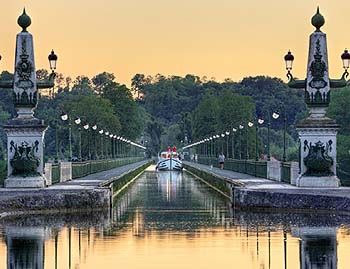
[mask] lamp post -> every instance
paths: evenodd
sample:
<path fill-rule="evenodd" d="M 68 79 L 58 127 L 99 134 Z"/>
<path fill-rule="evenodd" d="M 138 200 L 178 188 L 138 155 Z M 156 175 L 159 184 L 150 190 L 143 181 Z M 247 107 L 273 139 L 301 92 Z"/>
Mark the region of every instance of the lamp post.
<path fill-rule="evenodd" d="M 264 119 L 258 118 L 256 121 L 256 131 L 255 144 L 256 150 L 255 148 L 256 153 L 255 156 L 255 161 L 258 161 L 259 160 L 258 151 L 258 130 L 260 124 L 261 126 L 264 122 Z"/>
<path fill-rule="evenodd" d="M 100 154 L 101 152 L 100 156 L 101 154 L 101 159 L 104 159 L 103 146 L 103 137 L 104 131 L 102 128 L 99 132 L 100 136 L 100 144 L 101 148 L 100 152 L 101 150 Z"/>
<path fill-rule="evenodd" d="M 90 133 L 89 124 L 84 125 L 83 127 L 87 132 L 88 149 L 88 160 L 91 160 L 91 156 L 90 141 Z"/>
<path fill-rule="evenodd" d="M 249 150 L 248 145 L 249 145 L 248 141 L 248 137 L 249 131 L 248 133 L 249 128 L 253 127 L 254 125 L 254 123 L 249 121 L 248 122 L 247 126 L 250 127 L 246 129 L 246 158 L 248 161 L 249 157 Z"/>
<path fill-rule="evenodd" d="M 219 156 L 218 155 L 218 152 L 220 147 L 220 143 L 218 146 L 218 142 L 219 144 L 220 142 L 218 138 L 220 138 L 220 135 L 216 135 L 215 138 L 216 138 L 215 149 L 216 153 L 215 151 L 215 157 Z"/>
<path fill-rule="evenodd" d="M 114 156 L 114 147 L 113 140 L 114 134 L 110 134 L 109 136 L 110 138 L 110 142 L 111 148 L 110 146 L 111 154 L 110 155 L 113 160 Z"/>
<path fill-rule="evenodd" d="M 231 139 L 232 139 L 231 143 L 232 149 L 232 159 L 236 158 L 235 157 L 235 134 L 237 131 L 237 129 L 236 128 L 232 128 L 232 135 Z"/>
<path fill-rule="evenodd" d="M 93 133 L 94 145 L 94 150 L 93 159 L 96 160 L 97 158 L 97 148 L 96 139 L 96 135 L 97 125 L 93 125 L 95 126 L 92 126 Z"/>
<path fill-rule="evenodd" d="M 71 128 L 71 121 L 69 116 L 66 113 L 62 115 L 61 116 L 62 121 L 67 121 L 68 119 L 68 135 L 69 137 L 68 136 L 69 142 L 69 161 L 73 160 L 72 159 L 72 149 Z"/>
<path fill-rule="evenodd" d="M 340 127 L 335 120 L 326 117 L 326 110 L 330 102 L 331 92 L 332 88 L 338 88 L 346 87 L 348 83 L 347 79 L 350 60 L 350 56 L 346 49 L 341 57 L 345 71 L 340 79 L 330 79 L 329 74 L 328 55 L 326 34 L 321 31 L 321 27 L 326 23 L 318 8 L 316 14 L 312 17 L 311 22 L 316 29 L 310 36 L 309 41 L 309 48 L 306 79 L 302 80 L 294 79 L 291 73 L 294 57 L 289 50 L 284 58 L 286 65 L 288 81 L 288 87 L 299 89 L 304 89 L 305 94 L 304 99 L 309 109 L 309 114 L 308 118 L 301 120 L 296 126 L 300 141 L 304 146 L 300 153 L 301 167 L 301 172 L 296 181 L 296 185 L 302 187 L 339 187 L 339 180 L 336 175 L 336 156 L 337 152 L 336 147 L 336 136 Z M 283 160 L 286 157 L 284 152 Z"/>
<path fill-rule="evenodd" d="M 226 138 L 226 157 L 229 158 L 229 138 L 230 132 L 228 131 L 225 132 Z"/>
<path fill-rule="evenodd" d="M 242 157 L 242 134 L 241 134 L 244 127 L 244 126 L 240 124 L 239 127 L 239 141 L 240 147 L 239 158 L 241 161 Z"/>
<path fill-rule="evenodd" d="M 78 148 L 78 158 L 80 162 L 82 160 L 81 151 L 81 127 L 80 129 L 81 120 L 82 119 L 78 118 L 75 120 L 75 124 L 78 125 L 78 137 L 79 141 Z"/>
<path fill-rule="evenodd" d="M 267 141 L 268 145 L 267 160 L 269 161 L 271 160 L 270 145 L 270 136 L 271 120 L 271 115 L 269 111 L 269 115 L 268 130 L 268 137 Z M 279 118 L 280 114 L 276 112 L 273 112 L 272 114 L 272 118 L 276 120 L 277 119 Z"/>
<path fill-rule="evenodd" d="M 109 157 L 108 143 L 106 142 L 108 142 L 106 139 L 104 144 L 105 146 L 105 156 L 107 160 Z M 105 139 L 109 136 L 109 132 L 107 131 L 106 130 L 104 134 L 105 134 L 104 140 Z"/>
<path fill-rule="evenodd" d="M 56 150 L 55 163 L 57 163 L 59 158 L 59 154 L 58 149 L 59 146 L 58 141 L 58 121 L 56 118 L 55 123 L 55 138 Z"/>
<path fill-rule="evenodd" d="M 117 158 L 119 158 L 120 154 L 120 147 L 121 149 L 120 144 L 120 136 L 117 136 Z M 146 142 L 147 144 L 147 141 Z"/>
<path fill-rule="evenodd" d="M 286 111 L 284 107 L 284 111 L 283 126 L 284 130 L 283 135 L 283 154 L 282 161 L 285 162 L 287 161 L 286 152 L 286 127 L 287 129 L 286 124 L 286 120 L 287 122 L 286 115 Z"/>
<path fill-rule="evenodd" d="M 224 139 L 225 135 L 223 132 L 221 135 L 222 140 L 221 138 L 221 153 L 225 152 L 224 151 Z"/>

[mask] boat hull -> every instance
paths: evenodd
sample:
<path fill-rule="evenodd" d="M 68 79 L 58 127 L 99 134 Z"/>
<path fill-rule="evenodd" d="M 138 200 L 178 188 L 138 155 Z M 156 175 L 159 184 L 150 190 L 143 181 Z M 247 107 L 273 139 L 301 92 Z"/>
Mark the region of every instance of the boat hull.
<path fill-rule="evenodd" d="M 156 169 L 161 171 L 166 170 L 178 170 L 178 171 L 182 170 L 183 166 L 181 161 L 177 159 L 161 159 L 163 160 L 159 160 L 156 166 Z"/>

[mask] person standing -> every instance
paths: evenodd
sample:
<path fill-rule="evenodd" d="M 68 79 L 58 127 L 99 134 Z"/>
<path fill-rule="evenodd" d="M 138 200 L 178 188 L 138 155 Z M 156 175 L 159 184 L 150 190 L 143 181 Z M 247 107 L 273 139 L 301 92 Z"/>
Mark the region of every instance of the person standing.
<path fill-rule="evenodd" d="M 225 157 L 223 153 L 221 152 L 218 157 L 218 159 L 220 166 L 221 169 L 224 169 L 224 165 Z"/>

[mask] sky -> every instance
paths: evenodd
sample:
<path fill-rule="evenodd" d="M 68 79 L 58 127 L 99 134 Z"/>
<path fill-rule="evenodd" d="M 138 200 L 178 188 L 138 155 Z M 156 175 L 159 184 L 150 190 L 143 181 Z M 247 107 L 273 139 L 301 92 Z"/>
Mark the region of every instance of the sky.
<path fill-rule="evenodd" d="M 350 48 L 349 22 L 350 1 L 346 0 L 331 1 L 327 0 L 250 0 L 246 1 L 228 0 L 146 0 L 26 0 L 2 0 L 0 4 L 1 13 L 0 18 L 0 54 L 2 58 L 0 70 L 14 71 L 15 35 L 21 30 L 16 21 L 24 6 L 33 23 L 28 29 L 34 37 L 36 68 L 49 68 L 47 57 L 52 48 L 58 56 L 57 71 L 73 78 L 79 75 L 93 76 L 104 71 L 114 73 L 118 82 L 130 85 L 131 78 L 137 73 L 153 76 L 157 74 L 182 76 L 189 74 L 214 78 L 218 81 L 230 78 L 237 82 L 248 76 L 265 75 L 282 78 L 286 82 L 284 56 L 289 48 L 295 56 L 293 72 L 295 77 L 302 78 L 306 77 L 306 67 L 309 35 L 315 30 L 310 21 L 319 5 L 321 14 L 325 17 L 326 23 L 322 30 L 327 33 L 330 74 L 332 78 L 340 78 L 343 71 L 340 56 L 345 48 Z"/>

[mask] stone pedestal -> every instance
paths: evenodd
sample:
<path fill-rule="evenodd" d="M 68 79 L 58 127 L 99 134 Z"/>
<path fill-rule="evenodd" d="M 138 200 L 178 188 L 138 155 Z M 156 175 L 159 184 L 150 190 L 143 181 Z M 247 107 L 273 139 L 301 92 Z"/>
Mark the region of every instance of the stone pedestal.
<path fill-rule="evenodd" d="M 296 180 L 296 186 L 303 187 L 339 187 L 339 180 L 336 175 L 336 137 L 339 126 L 333 120 L 323 116 L 319 117 L 312 113 L 308 118 L 303 120 L 297 125 L 297 129 L 301 143 L 300 157 L 301 173 Z M 320 165 L 327 165 L 327 161 L 331 160 L 332 164 L 327 168 L 322 171 L 322 169 L 318 171 L 314 170 L 307 166 L 307 159 L 314 158 L 313 162 Z M 319 151 L 313 153 L 313 148 L 314 150 L 317 144 L 320 146 Z"/>
<path fill-rule="evenodd" d="M 30 119 L 20 119 L 16 118 L 8 121 L 4 128 L 5 132 L 7 133 L 8 169 L 8 178 L 6 179 L 4 184 L 6 188 L 24 188 L 43 187 L 47 186 L 45 177 L 43 175 L 43 143 L 46 127 L 42 121 L 34 118 Z M 19 155 L 21 150 L 26 150 L 30 151 L 29 154 L 33 156 L 37 162 L 37 168 L 33 171 L 29 173 L 23 173 L 19 170 L 16 171 L 13 161 L 16 155 Z M 21 154 L 25 156 L 26 152 Z"/>

